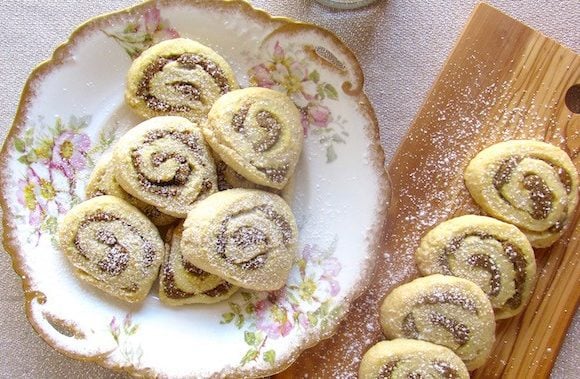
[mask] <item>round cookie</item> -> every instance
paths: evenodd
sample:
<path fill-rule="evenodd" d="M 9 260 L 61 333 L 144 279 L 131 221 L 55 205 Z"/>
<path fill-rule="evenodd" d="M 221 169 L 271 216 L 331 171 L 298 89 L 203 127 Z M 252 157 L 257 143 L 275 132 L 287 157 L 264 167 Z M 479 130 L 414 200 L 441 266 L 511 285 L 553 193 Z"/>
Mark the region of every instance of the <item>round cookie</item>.
<path fill-rule="evenodd" d="M 204 135 L 215 153 L 233 170 L 251 182 L 276 189 L 283 189 L 294 171 L 302 149 L 303 135 L 300 113 L 290 98 L 284 94 L 270 89 L 253 87 L 230 92 L 216 101 L 209 113 L 207 122 L 202 125 Z"/>
<path fill-rule="evenodd" d="M 572 161 L 564 151 L 550 144 L 533 140 L 514 140 L 499 143 L 484 149 L 471 160 L 464 173 L 465 183 L 474 200 L 489 215 L 518 226 L 526 235 L 534 247 L 548 247 L 560 238 L 569 223 L 578 202 L 578 173 Z"/>
<path fill-rule="evenodd" d="M 490 354 L 495 338 L 495 322 L 492 306 L 484 292 L 471 281 L 461 278 L 436 274 L 416 279 L 411 282 L 398 287 L 385 297 L 380 308 L 380 321 L 384 334 L 389 338 L 406 338 L 423 340 L 450 348 L 462 359 L 468 369 L 472 370 L 482 366 Z"/>
<path fill-rule="evenodd" d="M 131 302 L 138 302 L 145 298 L 157 276 L 164 254 L 164 244 L 154 224 L 136 208 L 125 201 L 109 195 L 105 195 L 90 199 L 72 208 L 59 223 L 59 246 L 75 269 L 74 274 L 81 279 L 115 297 Z"/>
<path fill-rule="evenodd" d="M 161 42 L 149 48 L 133 61 L 128 73 L 125 97 L 127 104 L 143 117 L 148 118 L 159 116 L 172 115 L 185 117 L 195 122 L 199 122 L 206 117 L 213 103 L 221 96 L 238 87 L 233 70 L 225 60 L 213 50 L 195 41 L 183 38 L 178 38 Z"/>
<path fill-rule="evenodd" d="M 421 240 L 420 245 L 415 254 L 418 267 L 423 275 L 440 274 L 458 276 L 476 283 L 488 296 L 494 309 L 496 319 L 504 319 L 518 314 L 528 302 L 534 287 L 536 276 L 536 264 L 533 250 L 525 235 L 515 226 L 489 217 L 473 215 L 467 215 L 444 221 L 428 232 Z"/>
<path fill-rule="evenodd" d="M 444 379 L 450 378 L 459 379 L 470 379 L 469 373 L 463 361 L 452 351 L 448 348 L 420 340 L 402 339 L 397 339 L 389 341 L 381 341 L 370 348 L 363 356 L 359 369 L 359 379 L 398 378 L 421 378 Z"/>
<path fill-rule="evenodd" d="M 278 196 L 264 191 L 245 189 L 232 189 L 216 193 L 195 204 L 185 220 L 181 247 L 184 259 L 197 267 L 216 275 L 237 286 L 255 290 L 277 290 L 285 284 L 296 255 L 298 234 L 295 219 L 288 205 Z"/>
<path fill-rule="evenodd" d="M 127 201 L 141 211 L 157 226 L 165 226 L 174 222 L 175 218 L 160 212 L 157 208 L 138 199 L 127 193 L 118 183 L 115 178 L 112 160 L 113 156 L 112 153 L 104 153 L 96 164 L 86 185 L 85 189 L 85 193 L 88 198 L 105 195 L 109 195 L 117 197 Z"/>
<path fill-rule="evenodd" d="M 164 303 L 170 305 L 179 305 L 199 303 L 208 304 L 215 303 L 226 299 L 232 296 L 238 289 L 238 288 L 218 277 L 202 270 L 183 260 L 181 252 L 181 240 L 183 229 L 183 225 L 179 225 L 168 232 L 170 240 L 169 245 L 160 272 L 159 300 Z"/>
<path fill-rule="evenodd" d="M 113 153 L 115 178 L 124 190 L 139 199 L 158 208 L 162 212 L 178 218 L 185 218 L 188 211 L 194 203 L 217 191 L 217 180 L 215 166 L 209 150 L 198 127 L 185 118 L 173 116 L 153 118 L 143 122 L 127 132 L 116 144 Z"/>

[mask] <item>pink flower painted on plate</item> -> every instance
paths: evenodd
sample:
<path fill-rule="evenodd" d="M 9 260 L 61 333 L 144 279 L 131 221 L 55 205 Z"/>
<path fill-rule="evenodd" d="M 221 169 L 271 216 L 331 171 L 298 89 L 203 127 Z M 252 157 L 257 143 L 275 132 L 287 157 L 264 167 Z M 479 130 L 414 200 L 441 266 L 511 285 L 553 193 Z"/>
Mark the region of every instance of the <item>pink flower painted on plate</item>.
<path fill-rule="evenodd" d="M 136 58 L 144 51 L 150 47 L 162 41 L 179 37 L 180 36 L 176 29 L 172 28 L 169 22 L 161 17 L 161 13 L 159 9 L 155 7 L 147 8 L 140 16 L 135 17 L 124 26 L 122 30 L 108 31 L 102 30 L 106 35 L 114 39 L 127 53 L 132 59 Z"/>
<path fill-rule="evenodd" d="M 76 172 L 86 167 L 86 156 L 91 144 L 90 138 L 85 133 L 76 133 L 67 129 L 55 139 L 54 144 L 51 165 L 63 171 L 68 178 L 74 178 Z"/>
<path fill-rule="evenodd" d="M 274 46 L 272 54 L 268 62 L 256 65 L 249 70 L 250 76 L 255 85 L 272 89 L 286 93 L 294 102 L 302 114 L 302 123 L 306 134 L 310 125 L 321 128 L 328 127 L 332 119 L 331 113 L 328 107 L 323 104 L 324 99 L 328 98 L 338 100 L 338 93 L 331 84 L 321 81 L 318 71 L 310 69 L 307 59 L 297 52 L 288 53 L 278 40 Z"/>
<path fill-rule="evenodd" d="M 257 329 L 265 332 L 268 337 L 275 339 L 286 336 L 290 333 L 294 326 L 294 321 L 292 318 L 293 310 L 288 303 L 284 301 L 284 293 L 282 292 L 269 294 L 265 299 L 258 301 L 255 305 L 256 323 Z"/>
<path fill-rule="evenodd" d="M 230 302 L 230 311 L 222 315 L 222 324 L 232 324 L 240 329 L 244 329 L 244 338 L 249 349 L 239 362 L 243 365 L 261 359 L 273 365 L 276 358 L 276 352 L 266 342 L 288 336 L 298 328 L 305 330 L 314 327 L 323 329 L 343 310 L 340 305 L 335 304 L 335 299 L 340 292 L 340 287 L 337 277 L 341 270 L 341 265 L 337 258 L 333 256 L 337 243 L 335 239 L 327 249 L 321 249 L 316 245 L 306 245 L 301 251 L 291 272 L 287 285 L 278 291 L 266 293 L 253 293 L 241 291 L 243 302 Z"/>
<path fill-rule="evenodd" d="M 143 17 L 143 21 L 144 29 L 147 34 L 151 36 L 153 44 L 169 39 L 178 38 L 179 34 L 176 30 L 170 27 L 168 22 L 161 18 L 160 11 L 158 8 L 149 8 L 144 12 Z"/>

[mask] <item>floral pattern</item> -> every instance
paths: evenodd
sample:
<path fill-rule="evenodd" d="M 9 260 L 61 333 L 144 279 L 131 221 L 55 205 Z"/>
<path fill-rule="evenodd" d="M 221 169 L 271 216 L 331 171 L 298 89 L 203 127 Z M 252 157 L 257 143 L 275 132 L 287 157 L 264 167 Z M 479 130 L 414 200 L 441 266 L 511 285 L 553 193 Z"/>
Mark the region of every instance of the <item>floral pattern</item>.
<path fill-rule="evenodd" d="M 113 136 L 102 132 L 98 143 L 91 149 L 91 139 L 84 131 L 90 120 L 90 116 L 80 117 L 72 116 L 66 124 L 60 118 L 56 118 L 54 125 L 50 126 L 43 125 L 35 128 L 29 128 L 20 136 L 14 139 L 14 149 L 17 155 L 17 159 L 25 168 L 23 176 L 17 180 L 17 199 L 24 214 L 21 215 L 32 229 L 31 242 L 38 243 L 43 232 L 51 236 L 52 242 L 56 244 L 55 237 L 58 216 L 64 213 L 81 201 L 82 194 L 79 194 L 79 173 L 91 169 L 94 164 L 93 156 L 100 154 L 113 142 Z M 35 136 L 34 130 L 38 131 Z"/>
<path fill-rule="evenodd" d="M 142 52 L 155 44 L 165 40 L 176 38 L 180 36 L 178 32 L 170 26 L 168 21 L 161 18 L 160 11 L 157 7 L 149 8 L 139 16 L 127 23 L 122 30 L 112 32 L 102 31 L 108 36 L 114 39 L 127 53 L 131 59 L 137 58 Z"/>
<path fill-rule="evenodd" d="M 143 351 L 140 345 L 132 338 L 138 331 L 140 325 L 133 323 L 133 322 L 131 313 L 127 313 L 120 324 L 114 316 L 109 324 L 110 333 L 117 345 L 116 351 L 121 354 L 125 362 L 132 367 L 138 367 L 140 364 Z"/>
<path fill-rule="evenodd" d="M 333 115 L 327 105 L 328 101 L 338 101 L 339 93 L 332 84 L 323 80 L 319 71 L 311 68 L 309 59 L 304 50 L 291 45 L 284 47 L 278 40 L 274 45 L 272 53 L 267 57 L 266 62 L 255 65 L 249 71 L 250 80 L 254 85 L 272 89 L 285 93 L 292 99 L 301 112 L 303 129 L 306 136 L 311 130 L 319 137 L 319 141 L 326 149 L 327 162 L 333 162 L 337 157 L 335 143 L 346 143 L 345 139 L 348 135 L 344 128 L 344 121 L 338 116 Z"/>
<path fill-rule="evenodd" d="M 305 245 L 292 271 L 287 285 L 280 290 L 266 293 L 241 292 L 242 302 L 229 302 L 230 311 L 222 315 L 221 324 L 233 324 L 239 329 L 244 330 L 244 340 L 249 348 L 246 353 L 241 359 L 240 363 L 244 365 L 260 359 L 274 366 L 276 359 L 276 351 L 272 349 L 266 349 L 268 339 L 275 340 L 289 335 L 297 328 L 307 329 L 314 326 L 318 327 L 323 331 L 327 329 L 329 321 L 336 317 L 342 311 L 342 307 L 335 304 L 334 299 L 340 292 L 340 286 L 337 277 L 341 270 L 340 262 L 333 256 L 338 241 L 335 239 L 327 249 L 322 250 L 316 245 Z"/>

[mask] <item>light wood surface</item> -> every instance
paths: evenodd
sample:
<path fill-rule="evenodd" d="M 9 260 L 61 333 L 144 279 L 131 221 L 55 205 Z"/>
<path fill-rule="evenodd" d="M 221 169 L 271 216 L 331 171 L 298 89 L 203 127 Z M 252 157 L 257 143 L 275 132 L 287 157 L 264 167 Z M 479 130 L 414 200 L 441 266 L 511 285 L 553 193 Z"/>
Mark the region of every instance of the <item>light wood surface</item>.
<path fill-rule="evenodd" d="M 471 199 L 463 183 L 463 170 L 471 158 L 481 149 L 499 141 L 528 138 L 544 140 L 560 147 L 570 155 L 576 166 L 580 169 L 580 115 L 572 113 L 564 101 L 569 87 L 580 83 L 580 56 L 486 4 L 477 7 L 392 162 L 389 166 L 393 195 L 385 238 L 384 256 L 379 259 L 372 283 L 366 294 L 356 300 L 336 335 L 303 353 L 296 363 L 277 377 L 351 377 L 356 375 L 360 358 L 369 347 L 383 338 L 378 322 L 378 308 L 383 297 L 396 286 L 418 276 L 413 255 L 421 236 L 437 223 L 454 216 L 481 212 Z M 535 249 L 539 276 L 532 300 L 523 313 L 513 318 L 498 322 L 495 347 L 486 365 L 471 374 L 476 378 L 543 378 L 548 377 L 580 298 L 580 212 L 577 208 L 573 221 L 563 238 L 549 249 Z M 579 106 L 580 97 L 569 96 L 576 105 L 568 104 L 573 109 Z"/>

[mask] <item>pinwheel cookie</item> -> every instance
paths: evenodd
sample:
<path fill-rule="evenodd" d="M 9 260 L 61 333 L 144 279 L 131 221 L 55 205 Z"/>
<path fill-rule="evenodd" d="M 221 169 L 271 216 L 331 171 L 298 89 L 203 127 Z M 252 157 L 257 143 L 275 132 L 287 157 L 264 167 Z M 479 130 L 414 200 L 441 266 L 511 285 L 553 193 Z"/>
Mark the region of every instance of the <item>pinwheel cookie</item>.
<path fill-rule="evenodd" d="M 152 118 L 138 125 L 125 134 L 115 146 L 113 159 L 116 179 L 123 189 L 135 197 L 158 208 L 161 212 L 184 219 L 188 211 L 194 203 L 217 191 L 217 181 L 214 162 L 198 127 L 185 118 L 173 116 Z"/>
<path fill-rule="evenodd" d="M 562 234 L 575 210 L 578 200 L 578 174 L 574 165 L 566 153 L 557 147 L 543 142 L 532 140 L 514 140 L 496 144 L 484 149 L 472 159 L 465 171 L 465 183 L 475 201 L 490 215 L 519 227 L 526 235 L 534 247 L 547 247 L 554 243 Z"/>
<path fill-rule="evenodd" d="M 184 260 L 202 269 L 218 276 L 240 287 L 257 290 L 277 290 L 285 284 L 295 257 L 297 248 L 297 229 L 293 214 L 283 199 L 276 195 L 264 191 L 244 189 L 231 189 L 216 193 L 194 205 L 186 218 L 181 246 Z"/>
<path fill-rule="evenodd" d="M 419 269 L 423 275 L 440 274 L 458 276 L 472 281 L 481 287 L 490 299 L 497 319 L 510 317 L 520 312 L 528 302 L 534 286 L 536 275 L 536 264 L 533 250 L 525 235 L 515 226 L 489 217 L 470 215 L 466 215 L 443 222 L 428 232 L 422 239 L 416 254 L 416 259 Z"/>
<path fill-rule="evenodd" d="M 463 361 L 470 371 L 483 365 L 488 357 L 495 339 L 495 322 L 492 307 L 486 295 L 477 285 L 470 281 L 462 278 L 437 274 L 416 279 L 393 290 L 384 300 L 380 309 L 380 321 L 385 335 L 389 338 L 406 338 L 423 340 L 448 347 L 456 353 Z"/>
<path fill-rule="evenodd" d="M 160 279 L 159 298 L 163 303 L 171 305 L 178 305 L 198 303 L 215 303 L 227 299 L 236 292 L 238 288 L 218 277 L 202 270 L 184 260 L 181 251 L 181 241 L 183 229 L 183 225 L 179 225 L 169 231 L 170 241 L 168 249 L 163 263 L 161 269 Z"/>
<path fill-rule="evenodd" d="M 212 149 L 225 163 L 239 174 L 251 182 L 276 189 L 282 189 L 292 175 L 297 164 L 302 149 L 303 135 L 300 113 L 294 104 L 285 94 L 265 88 L 248 88 L 230 92 L 217 100 L 208 115 L 208 120 L 203 126 L 203 132 Z"/>
<path fill-rule="evenodd" d="M 164 244 L 154 224 L 136 208 L 125 201 L 109 195 L 105 195 L 88 200 L 72 208 L 59 223 L 59 241 L 60 247 L 75 269 L 74 273 L 81 279 L 115 297 L 131 302 L 141 301 L 145 298 L 157 276 L 164 253 Z"/>
<path fill-rule="evenodd" d="M 85 188 L 85 193 L 88 198 L 105 195 L 109 195 L 117 197 L 127 201 L 143 212 L 155 225 L 160 226 L 168 225 L 174 222 L 175 218 L 161 212 L 154 206 L 146 203 L 130 195 L 120 186 L 115 178 L 112 160 L 112 153 L 106 153 L 98 160 Z"/>
<path fill-rule="evenodd" d="M 452 351 L 448 348 L 420 340 L 402 339 L 397 339 L 389 341 L 381 341 L 369 349 L 363 356 L 359 369 L 359 379 L 400 378 L 469 379 L 469 373 L 463 361 Z"/>
<path fill-rule="evenodd" d="M 221 96 L 238 87 L 234 74 L 228 63 L 221 56 L 211 49 L 195 41 L 183 38 L 179 38 L 161 42 L 144 51 L 133 63 L 129 69 L 125 94 L 126 101 L 137 113 L 146 118 L 168 115 L 183 116 L 195 122 L 199 122 L 206 117 L 213 103 Z"/>

